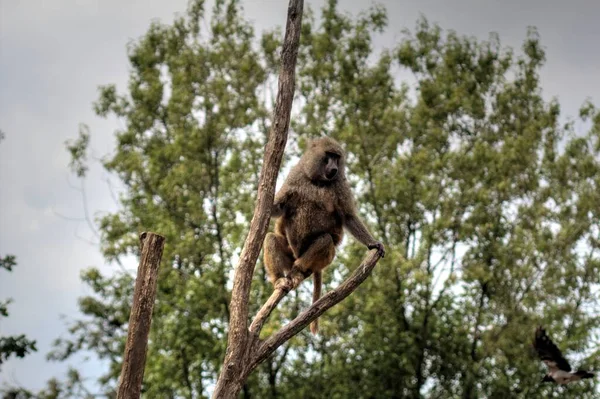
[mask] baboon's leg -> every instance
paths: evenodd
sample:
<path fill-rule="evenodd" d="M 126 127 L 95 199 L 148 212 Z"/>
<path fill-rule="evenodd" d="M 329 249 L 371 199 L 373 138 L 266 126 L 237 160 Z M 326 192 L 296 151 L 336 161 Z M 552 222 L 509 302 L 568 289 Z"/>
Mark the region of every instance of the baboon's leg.
<path fill-rule="evenodd" d="M 285 278 L 286 274 L 289 273 L 292 267 L 294 260 L 292 253 L 284 236 L 273 233 L 268 233 L 265 238 L 264 245 L 264 261 L 269 279 L 275 287 L 277 282 L 280 278 Z"/>
<path fill-rule="evenodd" d="M 321 271 L 331 263 L 335 255 L 335 246 L 332 238 L 330 234 L 323 234 L 314 240 L 310 247 L 294 262 L 292 269 L 289 275 L 292 279 L 294 288 L 308 276 L 315 271 Z"/>

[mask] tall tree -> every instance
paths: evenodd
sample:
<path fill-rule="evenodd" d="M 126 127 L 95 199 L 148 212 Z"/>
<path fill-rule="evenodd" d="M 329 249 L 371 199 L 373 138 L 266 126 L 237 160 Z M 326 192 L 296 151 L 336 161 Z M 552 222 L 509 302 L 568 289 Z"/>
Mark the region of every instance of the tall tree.
<path fill-rule="evenodd" d="M 597 315 L 589 309 L 596 302 L 598 254 L 598 113 L 587 104 L 581 115 L 594 121 L 589 133 L 575 136 L 571 125 L 561 126 L 558 102 L 543 100 L 538 74 L 545 57 L 535 30 L 529 30 L 521 56 L 501 47 L 497 35 L 483 42 L 448 32 L 421 19 L 414 30 L 391 51 L 385 51 L 373 60 L 372 35 L 384 26 L 385 14 L 375 9 L 354 21 L 337 11 L 335 0 L 327 3 L 320 28 L 314 30 L 308 22 L 302 88 L 307 104 L 295 130 L 312 134 L 324 131 L 347 142 L 354 156 L 350 166 L 364 195 L 364 208 L 388 246 L 397 253 L 387 258 L 362 297 L 370 300 L 345 303 L 339 313 L 356 315 L 345 324 L 335 318 L 325 352 L 303 381 L 297 381 L 295 368 L 290 369 L 289 382 L 307 388 L 304 397 L 429 397 L 545 397 L 551 389 L 539 386 L 540 364 L 528 350 L 536 323 L 551 325 L 558 334 L 570 330 L 563 345 L 574 348 L 593 350 L 593 330 L 598 327 Z M 417 83 L 413 87 L 399 86 L 393 81 L 396 68 L 411 71 Z M 592 397 L 591 382 L 569 390 L 578 397 Z M 350 265 L 356 255 L 351 251 L 339 264 Z M 398 260 L 401 255 L 410 261 L 403 266 Z M 584 359 L 593 367 L 596 357 Z"/>
<path fill-rule="evenodd" d="M 251 216 L 251 208 L 267 126 L 264 96 L 268 94 L 268 69 L 275 65 L 273 38 L 266 33 L 261 46 L 255 46 L 253 28 L 239 16 L 240 8 L 237 1 L 216 1 L 210 21 L 205 20 L 204 1 L 193 1 L 185 15 L 176 19 L 172 25 L 152 24 L 146 35 L 130 47 L 128 52 L 131 69 L 128 95 L 120 95 L 113 85 L 102 86 L 95 110 L 102 117 L 114 116 L 122 120 L 125 128 L 117 133 L 117 151 L 104 161 L 104 167 L 122 180 L 126 189 L 121 197 L 122 211 L 102 218 L 100 224 L 104 244 L 102 250 L 109 261 L 138 252 L 136 235 L 146 228 L 166 235 L 166 242 L 154 314 L 145 379 L 145 393 L 151 397 L 177 396 L 198 397 L 207 395 L 206 386 L 215 379 L 224 351 L 224 339 L 229 317 L 229 276 L 232 258 L 239 255 L 240 237 Z M 94 288 L 95 296 L 81 299 L 83 313 L 93 317 L 92 323 L 78 323 L 73 326 L 74 339 L 60 342 L 52 358 L 63 359 L 78 349 L 93 349 L 103 359 L 110 360 L 111 369 L 101 380 L 109 387 L 114 386 L 120 368 L 132 283 L 131 275 L 119 273 L 107 278 L 94 269 L 84 273 L 84 281 Z M 85 144 L 83 137 L 70 148 L 76 159 L 86 152 L 75 150 Z"/>

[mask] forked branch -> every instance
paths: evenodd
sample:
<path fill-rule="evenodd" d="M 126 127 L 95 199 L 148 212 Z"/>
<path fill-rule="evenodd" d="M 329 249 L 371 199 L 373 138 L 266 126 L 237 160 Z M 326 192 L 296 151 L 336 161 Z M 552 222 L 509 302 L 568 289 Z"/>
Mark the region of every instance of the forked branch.
<path fill-rule="evenodd" d="M 267 143 L 259 183 L 256 203 L 249 233 L 244 244 L 234 279 L 230 309 L 231 313 L 227 350 L 222 369 L 213 394 L 213 398 L 233 399 L 237 397 L 249 374 L 264 360 L 278 348 L 329 309 L 351 294 L 370 274 L 380 257 L 377 250 L 370 252 L 355 271 L 340 286 L 326 294 L 276 333 L 263 342 L 258 339 L 262 327 L 274 309 L 289 291 L 286 287 L 277 288 L 258 313 L 249 327 L 247 326 L 250 288 L 255 265 L 263 243 L 271 214 L 276 182 L 287 138 L 295 84 L 295 68 L 298 51 L 302 18 L 303 0 L 289 0 L 287 24 L 283 45 L 279 84 L 272 124 Z M 292 288 L 291 282 L 287 285 Z"/>
<path fill-rule="evenodd" d="M 297 334 L 314 320 L 347 297 L 363 283 L 370 274 L 376 265 L 380 257 L 377 250 L 372 250 L 363 260 L 350 276 L 335 289 L 326 294 L 313 304 L 306 310 L 301 313 L 293 320 L 259 345 L 251 355 L 249 370 L 253 369 L 275 351 L 277 348 Z M 286 294 L 285 290 L 277 289 L 273 293 L 267 302 L 259 312 L 251 326 L 251 333 L 257 337 L 260 332 L 260 328 L 264 322 L 276 305 Z M 259 328 L 256 330 L 252 330 L 252 326 Z M 270 303 L 276 304 L 271 307 Z"/>

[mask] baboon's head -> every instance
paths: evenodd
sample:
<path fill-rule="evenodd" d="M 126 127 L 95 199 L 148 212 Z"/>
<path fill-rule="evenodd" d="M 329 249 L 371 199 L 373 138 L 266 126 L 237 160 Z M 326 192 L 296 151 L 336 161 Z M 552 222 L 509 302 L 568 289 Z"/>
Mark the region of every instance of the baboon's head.
<path fill-rule="evenodd" d="M 306 150 L 302 157 L 301 161 L 303 166 L 303 170 L 307 177 L 314 182 L 333 182 L 344 177 L 344 153 L 343 149 L 339 143 L 333 139 L 328 137 L 316 139 L 309 142 Z"/>

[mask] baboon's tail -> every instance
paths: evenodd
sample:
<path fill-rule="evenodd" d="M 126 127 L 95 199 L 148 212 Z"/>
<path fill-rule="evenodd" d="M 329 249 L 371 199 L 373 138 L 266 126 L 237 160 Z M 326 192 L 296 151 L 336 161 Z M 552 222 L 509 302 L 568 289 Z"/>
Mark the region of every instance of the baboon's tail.
<path fill-rule="evenodd" d="M 313 291 L 313 303 L 317 301 L 321 297 L 322 281 L 322 271 L 318 271 L 313 273 L 314 290 Z M 317 335 L 319 329 L 318 324 L 318 319 L 315 319 L 310 325 L 310 330 L 313 335 Z"/>

